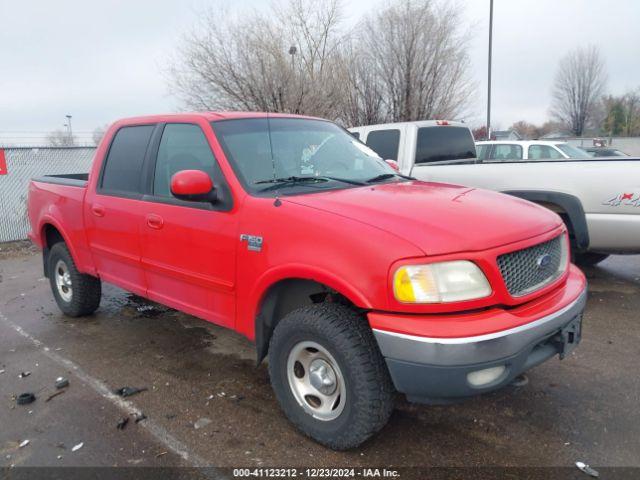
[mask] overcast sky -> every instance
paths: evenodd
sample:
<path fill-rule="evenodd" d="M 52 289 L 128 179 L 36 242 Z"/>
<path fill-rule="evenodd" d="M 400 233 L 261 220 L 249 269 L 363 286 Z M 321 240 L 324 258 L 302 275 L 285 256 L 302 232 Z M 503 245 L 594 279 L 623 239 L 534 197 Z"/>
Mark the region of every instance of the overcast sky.
<path fill-rule="evenodd" d="M 72 114 L 74 131 L 86 132 L 120 117 L 179 110 L 180 106 L 170 95 L 162 71 L 184 32 L 188 31 L 206 6 L 224 4 L 231 9 L 264 8 L 262 0 L 237 0 L 222 3 L 202 0 L 56 0 L 0 0 L 0 140 L 17 136 L 16 132 L 42 132 L 62 128 L 65 114 Z M 573 0 L 494 0 L 493 124 L 503 128 L 520 119 L 541 123 L 547 119 L 552 81 L 560 57 L 575 46 L 591 43 L 599 46 L 606 59 L 609 76 L 608 90 L 615 95 L 640 85 L 640 0 L 587 1 Z M 489 0 L 459 0 L 471 37 L 472 76 L 477 83 L 477 92 L 472 101 L 474 114 L 466 120 L 473 125 L 479 125 L 486 114 L 486 67 Z M 344 1 L 348 23 L 354 24 L 361 15 L 385 3 L 368 0 Z"/>

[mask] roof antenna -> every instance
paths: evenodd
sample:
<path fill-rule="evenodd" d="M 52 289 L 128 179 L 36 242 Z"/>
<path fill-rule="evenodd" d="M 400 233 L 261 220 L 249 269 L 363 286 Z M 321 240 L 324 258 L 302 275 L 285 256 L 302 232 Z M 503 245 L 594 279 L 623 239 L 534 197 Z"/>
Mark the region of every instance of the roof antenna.
<path fill-rule="evenodd" d="M 267 110 L 266 114 L 269 143 L 271 157 L 272 165 L 273 179 L 276 180 L 276 170 L 275 159 L 273 151 L 273 146 L 272 142 L 271 129 L 269 112 Z M 276 189 L 276 194 L 274 204 L 275 207 L 279 207 L 282 203 L 279 198 L 279 189 Z"/>

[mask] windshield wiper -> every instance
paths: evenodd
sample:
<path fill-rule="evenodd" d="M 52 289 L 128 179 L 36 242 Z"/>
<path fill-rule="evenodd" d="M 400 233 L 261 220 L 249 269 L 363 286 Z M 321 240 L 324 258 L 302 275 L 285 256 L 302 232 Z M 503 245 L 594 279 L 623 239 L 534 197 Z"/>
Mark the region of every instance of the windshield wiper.
<path fill-rule="evenodd" d="M 328 176 L 313 176 L 309 177 L 295 176 L 289 176 L 291 177 L 270 179 L 254 182 L 254 184 L 265 184 L 269 183 L 274 184 L 259 191 L 265 191 L 276 190 L 282 187 L 300 184 L 304 184 L 326 182 L 331 180 L 356 185 L 365 185 L 365 183 L 359 181 Z"/>
<path fill-rule="evenodd" d="M 396 174 L 392 173 L 384 173 L 371 178 L 367 180 L 366 179 L 366 183 L 375 183 L 392 178 L 397 176 Z"/>
<path fill-rule="evenodd" d="M 293 176 L 288 177 L 276 178 L 270 179 L 257 181 L 253 184 L 274 184 L 259 191 L 264 191 L 275 190 L 282 187 L 291 185 L 313 183 L 324 182 L 329 181 L 322 177 L 311 177 Z"/>
<path fill-rule="evenodd" d="M 321 176 L 315 178 L 322 178 L 341 182 L 354 185 L 365 185 L 366 183 L 361 181 L 341 178 L 329 176 Z"/>
<path fill-rule="evenodd" d="M 405 179 L 411 180 L 415 180 L 415 178 L 413 177 L 397 173 L 385 173 L 374 177 L 367 180 L 366 181 L 367 184 L 380 182 L 394 177 L 399 177 Z"/>

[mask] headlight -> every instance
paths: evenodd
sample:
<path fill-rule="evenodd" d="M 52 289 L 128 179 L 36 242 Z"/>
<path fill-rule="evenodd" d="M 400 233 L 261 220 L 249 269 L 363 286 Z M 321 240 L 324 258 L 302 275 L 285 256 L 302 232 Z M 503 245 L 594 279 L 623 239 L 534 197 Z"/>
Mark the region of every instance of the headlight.
<path fill-rule="evenodd" d="M 400 267 L 394 274 L 393 285 L 395 298 L 399 301 L 405 303 L 438 303 L 462 301 L 487 297 L 491 294 L 492 290 L 484 274 L 475 264 L 469 261 L 451 261 L 422 265 L 408 265 Z"/>

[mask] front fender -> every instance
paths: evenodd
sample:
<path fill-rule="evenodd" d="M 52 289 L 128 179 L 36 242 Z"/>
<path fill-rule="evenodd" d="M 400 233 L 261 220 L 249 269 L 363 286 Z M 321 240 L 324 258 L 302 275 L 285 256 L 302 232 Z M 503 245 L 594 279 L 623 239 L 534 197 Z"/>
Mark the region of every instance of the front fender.
<path fill-rule="evenodd" d="M 280 281 L 290 279 L 300 279 L 311 280 L 323 284 L 341 294 L 357 307 L 368 309 L 372 308 L 373 302 L 366 295 L 344 280 L 331 272 L 323 269 L 305 264 L 286 264 L 277 266 L 265 272 L 256 282 L 250 296 L 250 304 L 252 307 L 251 318 L 255 318 L 264 297 L 271 287 Z"/>

